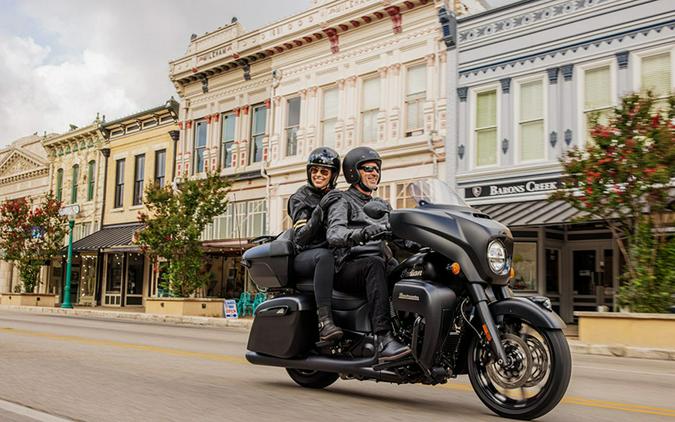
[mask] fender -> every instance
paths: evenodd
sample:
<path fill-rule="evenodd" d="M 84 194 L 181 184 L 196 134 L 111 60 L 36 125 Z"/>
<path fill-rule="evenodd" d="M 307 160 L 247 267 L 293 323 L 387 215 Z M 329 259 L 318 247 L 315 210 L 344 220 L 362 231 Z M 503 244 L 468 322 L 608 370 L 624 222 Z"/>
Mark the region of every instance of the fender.
<path fill-rule="evenodd" d="M 519 297 L 512 297 L 504 300 L 492 302 L 489 306 L 490 311 L 493 316 L 509 315 L 513 315 L 529 322 L 538 328 L 555 329 L 563 329 L 567 326 L 558 315 L 554 312 L 546 309 L 525 298 Z"/>

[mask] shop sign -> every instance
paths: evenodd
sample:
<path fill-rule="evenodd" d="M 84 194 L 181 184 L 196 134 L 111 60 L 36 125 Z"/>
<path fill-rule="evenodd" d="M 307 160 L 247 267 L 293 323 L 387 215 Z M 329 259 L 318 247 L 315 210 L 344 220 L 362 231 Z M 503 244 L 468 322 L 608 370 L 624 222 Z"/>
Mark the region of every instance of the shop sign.
<path fill-rule="evenodd" d="M 561 186 L 561 181 L 558 177 L 553 179 L 527 180 L 518 182 L 483 185 L 465 188 L 465 198 L 473 198 L 496 197 L 518 194 L 544 192 L 556 190 Z"/>

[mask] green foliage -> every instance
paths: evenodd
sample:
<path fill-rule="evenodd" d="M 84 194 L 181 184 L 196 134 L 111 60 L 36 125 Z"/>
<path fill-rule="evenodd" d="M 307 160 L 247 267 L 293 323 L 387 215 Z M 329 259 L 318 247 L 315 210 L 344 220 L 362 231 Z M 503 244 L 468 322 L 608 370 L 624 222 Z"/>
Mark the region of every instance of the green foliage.
<path fill-rule="evenodd" d="M 172 296 L 187 297 L 191 296 L 208 281 L 208 276 L 200 271 L 203 253 L 199 237 L 206 226 L 215 217 L 224 213 L 227 207 L 227 194 L 230 182 L 216 174 L 209 174 L 206 178 L 197 180 L 185 180 L 176 191 L 170 186 L 161 188 L 157 185 L 150 185 L 145 193 L 145 203 L 149 211 L 148 213 L 139 213 L 138 220 L 146 225 L 138 234 L 135 241 L 152 256 L 165 258 L 168 262 L 162 288 L 169 291 Z"/>
<path fill-rule="evenodd" d="M 675 238 L 671 238 L 658 248 L 657 244 L 658 240 L 653 234 L 653 227 L 647 220 L 638 225 L 637 235 L 632 245 L 633 253 L 637 260 L 636 267 L 637 273 L 636 277 L 627 278 L 625 284 L 620 287 L 618 294 L 618 301 L 620 306 L 628 306 L 632 311 L 639 312 L 662 313 L 668 312 L 672 301 L 671 295 L 675 292 Z"/>
<path fill-rule="evenodd" d="M 656 102 L 652 94 L 634 94 L 624 97 L 619 107 L 615 109 L 607 126 L 599 125 L 597 116 L 591 119 L 593 141 L 582 148 L 576 147 L 568 151 L 561 161 L 565 172 L 562 188 L 552 195 L 552 199 L 562 199 L 578 209 L 586 212 L 586 219 L 599 217 L 605 221 L 612 232 L 625 259 L 627 272 L 623 277 L 627 284 L 619 293 L 621 304 L 630 304 L 632 309 L 666 310 L 665 302 L 670 302 L 670 295 L 673 291 L 672 281 L 659 279 L 673 262 L 664 260 L 671 242 L 666 242 L 665 236 L 656 234 L 663 233 L 668 221 L 672 221 L 672 211 L 668 208 L 673 199 L 671 192 L 671 179 L 675 178 L 675 127 L 672 122 L 675 117 L 675 96 L 671 95 L 664 107 L 668 110 L 658 109 L 665 104 Z M 654 306 L 648 305 L 653 300 Z"/>
<path fill-rule="evenodd" d="M 38 278 L 40 269 L 44 262 L 59 254 L 62 247 L 67 230 L 67 218 L 58 214 L 62 202 L 57 200 L 49 193 L 38 206 L 34 206 L 33 201 L 23 198 L 4 201 L 0 207 L 0 248 L 4 251 L 5 259 L 13 262 L 17 265 L 21 282 L 25 292 L 34 292 L 35 288 L 39 282 Z"/>

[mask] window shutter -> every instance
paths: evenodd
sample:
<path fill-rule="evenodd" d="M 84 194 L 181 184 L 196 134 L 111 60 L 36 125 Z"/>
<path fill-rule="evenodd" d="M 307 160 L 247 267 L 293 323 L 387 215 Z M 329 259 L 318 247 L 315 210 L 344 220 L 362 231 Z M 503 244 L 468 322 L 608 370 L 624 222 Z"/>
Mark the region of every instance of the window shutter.
<path fill-rule="evenodd" d="M 520 121 L 529 121 L 543 118 L 543 109 L 544 111 L 543 97 L 542 80 L 526 83 L 521 85 L 520 94 Z"/>
<path fill-rule="evenodd" d="M 671 61 L 670 52 L 642 58 L 641 67 L 641 90 L 652 90 L 656 96 L 661 96 L 668 95 L 671 90 Z"/>
<path fill-rule="evenodd" d="M 478 94 L 477 99 L 476 128 L 480 128 L 496 126 L 496 112 L 497 108 L 496 99 L 497 98 L 496 91 L 491 91 Z"/>
<path fill-rule="evenodd" d="M 584 109 L 589 110 L 611 106 L 611 93 L 610 82 L 611 84 L 610 70 L 609 66 L 586 70 L 585 75 L 584 91 L 585 93 Z"/>
<path fill-rule="evenodd" d="M 417 65 L 419 66 L 414 66 L 407 69 L 407 89 L 406 93 L 409 95 L 424 92 L 426 91 L 426 65 Z"/>
<path fill-rule="evenodd" d="M 380 78 L 371 78 L 363 81 L 362 92 L 362 102 L 363 106 L 362 110 L 367 110 L 378 109 L 380 104 Z"/>
<path fill-rule="evenodd" d="M 334 88 L 332 89 L 328 89 L 323 92 L 323 118 L 326 119 L 336 117 L 338 112 L 338 90 Z"/>

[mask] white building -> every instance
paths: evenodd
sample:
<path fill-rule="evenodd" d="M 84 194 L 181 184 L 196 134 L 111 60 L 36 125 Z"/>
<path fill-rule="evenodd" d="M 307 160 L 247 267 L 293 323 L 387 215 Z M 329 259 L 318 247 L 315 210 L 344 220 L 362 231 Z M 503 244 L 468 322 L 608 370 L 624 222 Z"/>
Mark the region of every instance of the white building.
<path fill-rule="evenodd" d="M 405 188 L 413 179 L 445 175 L 443 139 L 446 133 L 446 76 L 449 72 L 438 17 L 439 7 L 448 5 L 443 1 L 416 0 L 412 1 L 315 1 L 309 10 L 255 31 L 247 32 L 236 22 L 200 37 L 193 38 L 184 57 L 171 62 L 170 76 L 182 98 L 180 117 L 181 136 L 177 154 L 177 174 L 181 177 L 197 177 L 207 171 L 217 171 L 234 181 L 228 214 L 218 218 L 204 233 L 205 246 L 211 253 L 208 265 L 217 278 L 206 294 L 233 296 L 246 286 L 237 257 L 254 236 L 278 233 L 288 226 L 285 201 L 306 181 L 305 164 L 308 152 L 321 145 L 332 146 L 342 155 L 352 148 L 361 145 L 373 146 L 383 157 L 383 185 L 377 193 L 399 208 L 408 205 Z M 464 3 L 454 2 L 458 13 L 485 10 L 481 2 Z"/>

